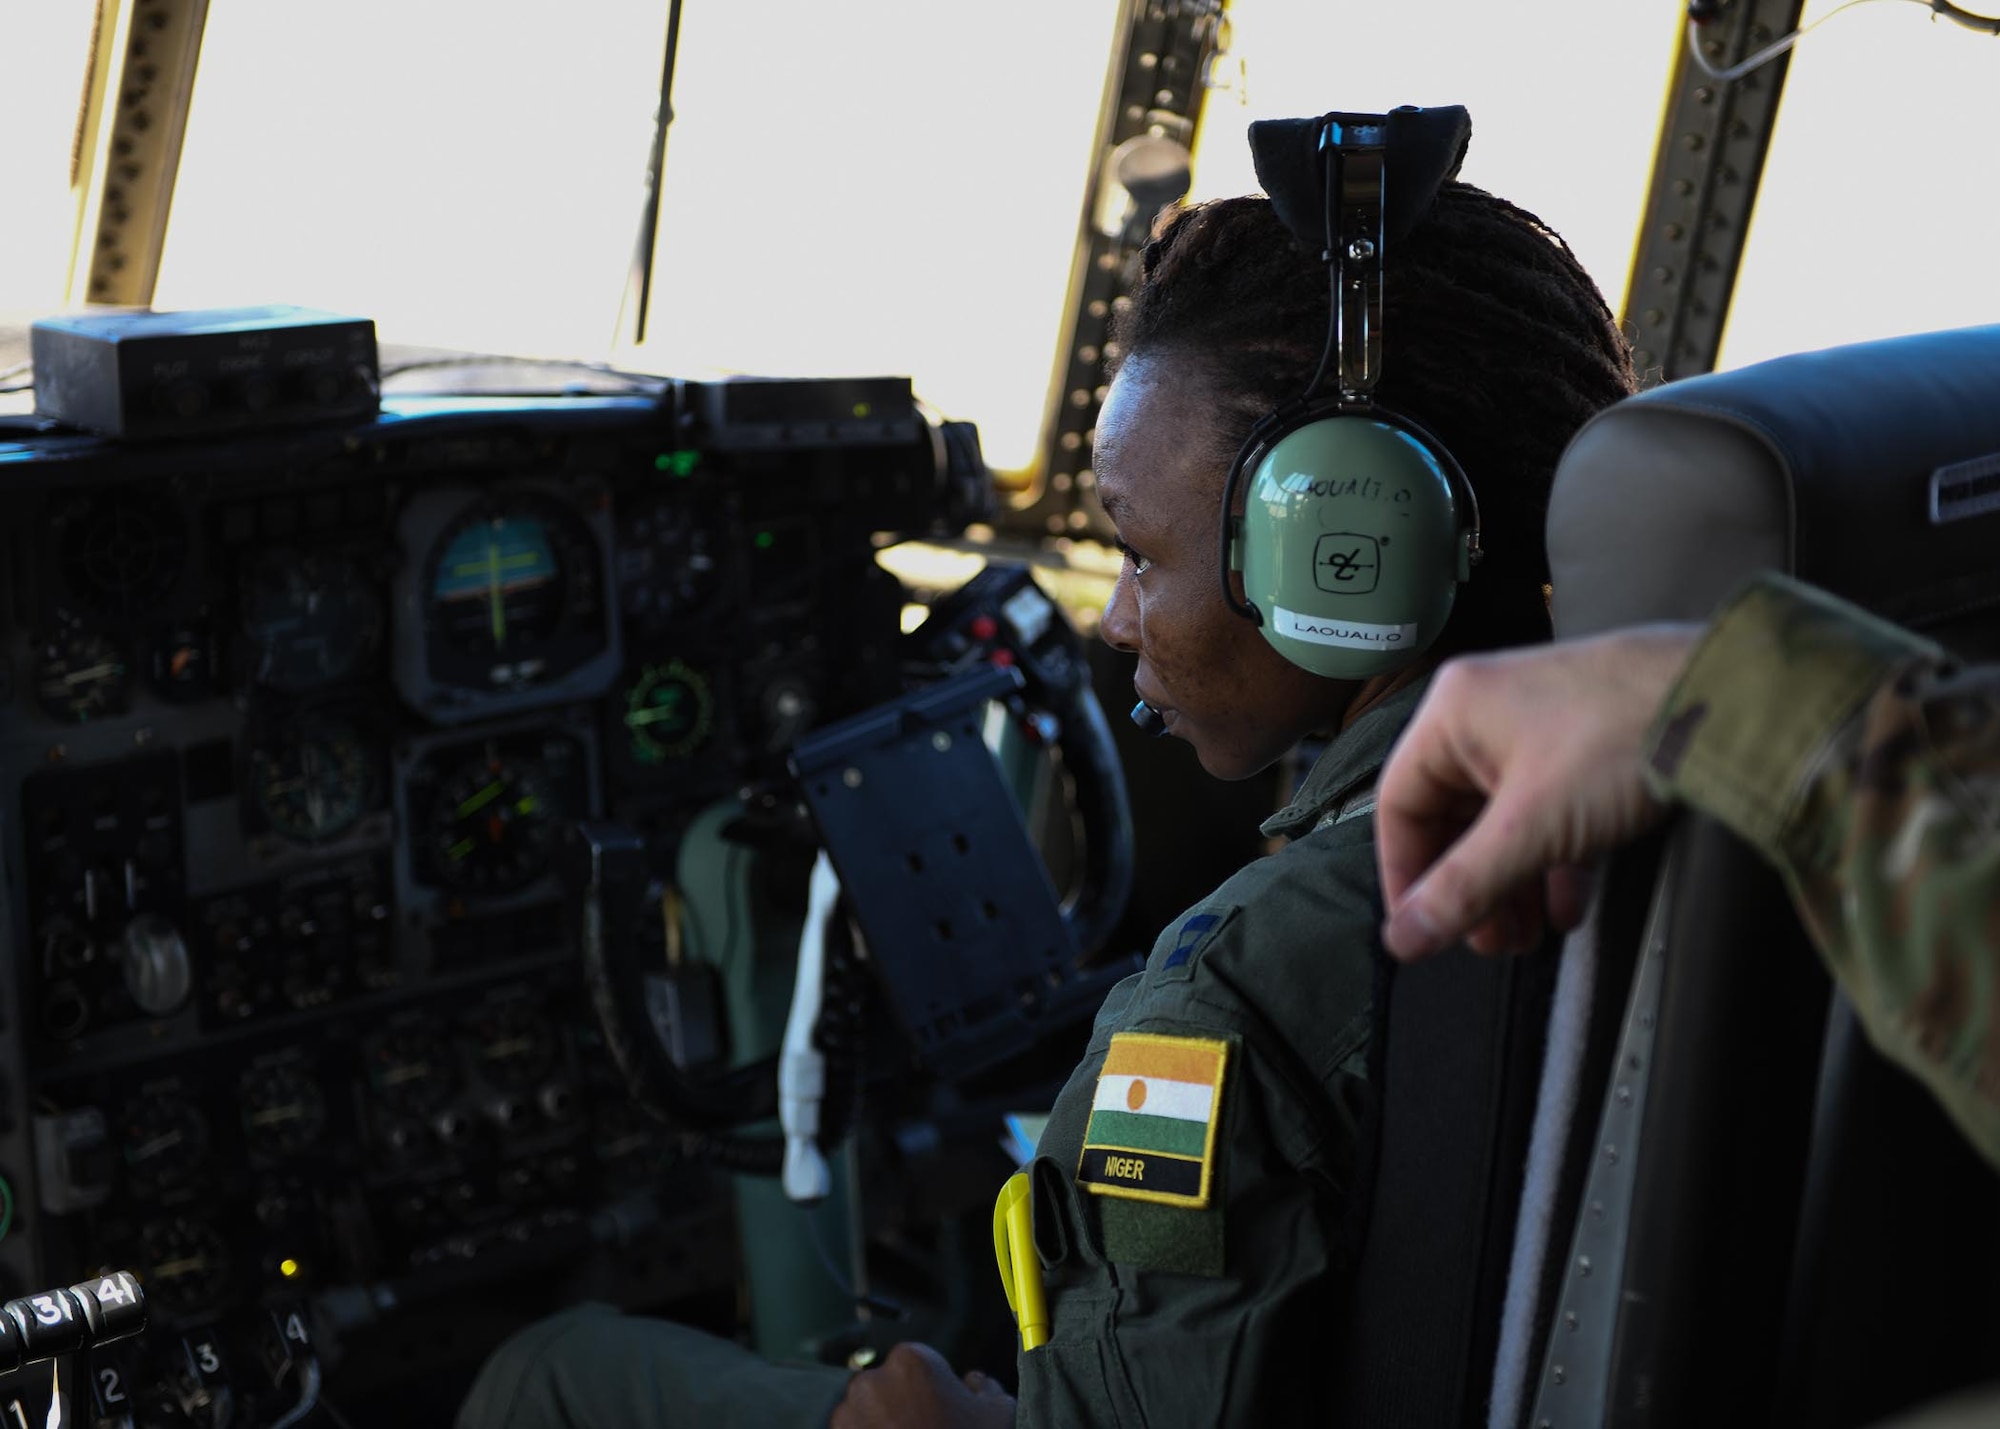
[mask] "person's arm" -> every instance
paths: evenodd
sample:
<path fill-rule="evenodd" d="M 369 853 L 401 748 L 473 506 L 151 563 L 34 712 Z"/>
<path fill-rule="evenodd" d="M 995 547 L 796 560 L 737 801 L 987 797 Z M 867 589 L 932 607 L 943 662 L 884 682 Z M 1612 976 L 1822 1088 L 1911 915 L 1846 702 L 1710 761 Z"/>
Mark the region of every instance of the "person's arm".
<path fill-rule="evenodd" d="M 2000 1165 L 2000 1027 L 1995 1018 L 2000 960 L 2000 667 L 1959 668 L 1936 647 L 1809 588 L 1775 577 L 1752 584 L 1718 619 L 1663 706 L 1647 740 L 1646 775 L 1655 792 L 1709 812 L 1759 848 L 1783 871 L 1802 916 L 1877 1047 L 1927 1085 L 1982 1154 Z"/>
<path fill-rule="evenodd" d="M 1701 808 L 1759 848 L 1784 873 L 1805 922 L 1878 1047 L 1927 1084 L 1984 1155 L 2000 1165 L 2000 837 L 2000 666 L 1959 671 L 1937 647 L 1799 583 L 1768 575 L 1746 587 L 1708 628 L 1660 626 L 1447 665 L 1384 771 L 1377 816 L 1389 948 L 1402 958 L 1424 957 L 1465 936 L 1482 952 L 1513 951 L 1539 926 L 1545 877 L 1556 922 L 1573 923 L 1582 903 L 1565 874 L 1648 828 L 1673 800 Z"/>

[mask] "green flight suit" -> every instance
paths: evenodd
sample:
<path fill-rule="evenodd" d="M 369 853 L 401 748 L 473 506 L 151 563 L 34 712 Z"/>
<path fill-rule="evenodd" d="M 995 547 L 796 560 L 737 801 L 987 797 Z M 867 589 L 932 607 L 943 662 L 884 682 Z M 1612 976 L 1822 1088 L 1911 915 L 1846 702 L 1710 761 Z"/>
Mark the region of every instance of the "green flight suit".
<path fill-rule="evenodd" d="M 1656 792 L 1709 813 L 1756 846 L 1782 871 L 1808 929 L 1877 1048 L 1928 1086 L 1979 1152 L 2000 1167 L 2000 1027 L 1994 1023 L 2000 964 L 2000 668 L 1961 668 L 1936 646 L 1797 582 L 1769 575 L 1747 586 L 1721 613 L 1661 709 L 1650 738 L 1648 773 Z"/>
<path fill-rule="evenodd" d="M 1122 1428 L 1317 1423 L 1323 1419 L 1325 1352 L 1344 1278 L 1343 1219 L 1363 1102 L 1372 987 L 1381 914 L 1372 835 L 1372 781 L 1423 691 L 1416 685 L 1362 716 L 1320 757 L 1294 802 L 1263 828 L 1292 840 L 1282 851 L 1247 866 L 1160 935 L 1144 970 L 1114 988 L 1097 1020 L 1083 1061 L 1059 1096 L 1031 1167 L 1037 1248 L 1043 1261 L 1052 1322 L 1049 1343 L 1020 1356 L 1020 1424 Z M 1227 1050 L 1210 1157 L 1214 1185 L 1206 1208 L 1127 1198 L 1105 1179 L 1087 1180 L 1085 1152 L 1100 1076 L 1117 1038 L 1134 1034 L 1222 1045 Z"/>
<path fill-rule="evenodd" d="M 1021 1356 L 1019 1425 L 1069 1429 L 1308 1424 L 1323 1418 L 1325 1346 L 1343 1281 L 1343 1219 L 1365 1086 L 1370 1005 L 1381 915 L 1372 836 L 1373 779 L 1423 692 L 1418 683 L 1360 717 L 1319 758 L 1293 803 L 1263 826 L 1290 844 L 1245 868 L 1162 932 L 1143 971 L 1121 982 L 1105 1000 L 1082 1063 L 1058 1098 L 1032 1164 L 1035 1230 L 1052 1322 L 1050 1342 Z M 818 1429 L 841 1395 L 842 1370 L 764 1366 L 737 1346 L 681 1328 L 586 1306 L 529 1328 L 491 1357 L 460 1414 L 460 1429 L 649 1429 L 672 1425 L 750 1424 Z M 1200 1162 L 1203 1197 L 1145 1201 L 1098 1190 L 1080 1177 L 1100 1075 L 1117 1037 L 1151 1038 L 1146 1055 L 1179 1056 L 1184 1043 L 1213 1058 L 1219 1087 L 1177 1163 Z M 1143 1151 L 1118 1160 L 1160 1165 Z M 999 1295 L 995 1274 L 977 1289 Z"/>

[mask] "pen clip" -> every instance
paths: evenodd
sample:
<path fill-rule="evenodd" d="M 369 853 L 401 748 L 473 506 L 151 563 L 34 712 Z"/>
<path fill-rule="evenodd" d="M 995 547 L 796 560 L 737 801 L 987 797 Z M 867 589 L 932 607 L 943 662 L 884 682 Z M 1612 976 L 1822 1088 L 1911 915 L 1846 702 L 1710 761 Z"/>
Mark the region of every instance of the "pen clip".
<path fill-rule="evenodd" d="M 993 1230 L 996 1258 L 1002 1283 L 1010 1312 L 1019 1318 L 1019 1298 L 1015 1284 L 1011 1221 L 1014 1206 L 1029 1195 L 1028 1176 L 1023 1172 L 1017 1172 L 1004 1184 L 996 1200 L 994 1211 Z"/>

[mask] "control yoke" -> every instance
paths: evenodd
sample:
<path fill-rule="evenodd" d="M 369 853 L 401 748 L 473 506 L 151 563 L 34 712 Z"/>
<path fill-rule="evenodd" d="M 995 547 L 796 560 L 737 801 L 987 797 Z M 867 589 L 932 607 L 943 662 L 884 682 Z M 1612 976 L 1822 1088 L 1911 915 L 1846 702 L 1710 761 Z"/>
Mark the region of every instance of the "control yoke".
<path fill-rule="evenodd" d="M 1122 772 L 1077 633 L 1022 566 L 993 566 L 937 606 L 908 640 L 908 663 L 943 674 L 898 699 L 815 732 L 797 744 L 789 762 L 796 784 L 781 801 L 807 810 L 821 852 L 801 993 L 816 1009 L 830 984 L 868 968 L 918 1064 L 942 1080 L 958 1079 L 1024 1052 L 1045 1034 L 1090 1014 L 1131 962 L 1081 969 L 1121 916 L 1131 886 L 1133 830 Z M 616 824 L 583 823 L 568 830 L 566 879 L 574 897 L 584 974 L 607 1045 L 637 1105 L 682 1134 L 684 1149 L 741 1171 L 777 1175 L 786 1157 L 782 1139 L 735 1136 L 730 1130 L 780 1113 L 781 1075 L 775 1058 L 696 1076 L 675 1040 L 692 987 L 681 970 L 643 967 L 641 934 L 655 888 L 643 835 Z M 1035 745 L 1049 747 L 1067 781 L 1084 837 L 1076 888 L 1059 894 L 987 740 L 988 718 L 997 708 Z M 799 1131 L 809 1124 L 827 1147 L 844 1137 L 851 1099 L 824 1093 L 860 1056 L 809 1009 L 794 1006 L 784 1093 L 794 1172 L 801 1183 Z M 791 1105 L 824 1095 L 825 1115 Z M 826 1053 L 824 1073 L 807 1054 L 816 1048 Z"/>

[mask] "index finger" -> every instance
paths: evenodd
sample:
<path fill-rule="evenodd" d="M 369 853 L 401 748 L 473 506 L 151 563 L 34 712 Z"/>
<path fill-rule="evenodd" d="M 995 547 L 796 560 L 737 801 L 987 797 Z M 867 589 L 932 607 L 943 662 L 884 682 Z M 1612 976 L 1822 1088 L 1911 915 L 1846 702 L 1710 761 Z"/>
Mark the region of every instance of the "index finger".
<path fill-rule="evenodd" d="M 1489 791 L 1455 726 L 1461 705 L 1454 695 L 1457 685 L 1441 676 L 1421 705 L 1387 760 L 1377 787 L 1376 844 L 1383 903 L 1391 909 L 1479 815 Z"/>

